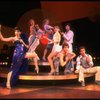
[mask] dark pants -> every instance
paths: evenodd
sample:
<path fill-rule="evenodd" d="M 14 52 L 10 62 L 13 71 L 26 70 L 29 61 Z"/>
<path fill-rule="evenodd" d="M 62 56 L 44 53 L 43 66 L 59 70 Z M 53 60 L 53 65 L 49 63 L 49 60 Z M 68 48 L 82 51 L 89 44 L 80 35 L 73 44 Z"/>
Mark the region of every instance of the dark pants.
<path fill-rule="evenodd" d="M 68 74 L 73 73 L 74 69 L 74 67 L 73 60 L 70 60 L 65 66 L 64 74 Z"/>
<path fill-rule="evenodd" d="M 59 68 L 60 62 L 59 58 L 55 58 L 57 59 L 54 59 L 53 64 L 54 62 L 55 73 L 58 74 L 59 74 Z"/>

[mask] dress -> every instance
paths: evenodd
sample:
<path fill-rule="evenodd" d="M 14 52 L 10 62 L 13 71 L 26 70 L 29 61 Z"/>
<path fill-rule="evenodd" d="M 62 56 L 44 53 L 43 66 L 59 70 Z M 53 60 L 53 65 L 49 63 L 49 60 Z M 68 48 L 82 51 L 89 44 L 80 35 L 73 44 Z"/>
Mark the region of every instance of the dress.
<path fill-rule="evenodd" d="M 59 32 L 56 32 L 53 36 L 53 40 L 55 43 L 53 45 L 52 52 L 60 52 L 62 50 L 62 46 L 59 45 L 59 44 L 61 40 L 61 36 Z M 59 42 L 56 42 L 57 41 Z"/>
<path fill-rule="evenodd" d="M 22 66 L 21 66 L 24 58 L 25 56 L 25 52 L 23 44 L 18 40 L 17 39 L 14 43 L 15 47 L 13 56 L 11 66 L 9 70 L 10 73 L 12 71 L 11 79 L 10 80 L 10 84 L 11 86 L 15 85 L 17 80 L 20 73 L 20 70 Z"/>

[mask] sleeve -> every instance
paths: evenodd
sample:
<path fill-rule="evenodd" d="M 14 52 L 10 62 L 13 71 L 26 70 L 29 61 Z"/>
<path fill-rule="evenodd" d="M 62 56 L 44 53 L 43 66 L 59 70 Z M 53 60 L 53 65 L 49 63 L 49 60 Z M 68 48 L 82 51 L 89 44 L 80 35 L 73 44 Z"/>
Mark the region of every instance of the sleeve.
<path fill-rule="evenodd" d="M 73 32 L 71 30 L 70 33 L 66 35 L 64 33 L 63 37 L 68 41 L 73 37 Z"/>
<path fill-rule="evenodd" d="M 45 25 L 44 28 L 45 30 L 49 30 L 53 28 L 53 27 L 49 25 Z"/>
<path fill-rule="evenodd" d="M 91 68 L 94 64 L 93 63 L 93 60 L 91 56 L 89 55 L 90 60 L 89 65 Z"/>

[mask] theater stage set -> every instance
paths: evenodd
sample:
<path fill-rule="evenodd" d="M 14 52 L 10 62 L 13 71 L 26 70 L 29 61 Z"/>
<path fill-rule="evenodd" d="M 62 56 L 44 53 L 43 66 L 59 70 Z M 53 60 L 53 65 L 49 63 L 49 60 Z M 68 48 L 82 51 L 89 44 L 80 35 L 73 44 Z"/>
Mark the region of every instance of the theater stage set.
<path fill-rule="evenodd" d="M 94 60 L 97 58 L 100 60 L 99 54 L 100 51 L 98 47 L 97 43 L 99 43 L 100 38 L 98 34 L 94 35 L 94 33 L 100 33 L 100 2 L 73 2 L 75 1 L 70 2 L 66 2 L 62 1 L 58 2 L 54 1 L 49 2 L 45 1 L 34 2 L 34 0 L 26 0 L 21 2 L 3 1 L 4 0 L 0 1 L 0 8 L 1 6 L 0 13 L 0 24 L 2 24 L 2 29 L 3 33 L 8 33 L 6 34 L 2 34 L 6 37 L 13 36 L 14 34 L 14 27 L 17 26 L 21 26 L 23 30 L 27 33 L 29 33 L 28 27 L 28 23 L 29 19 L 33 18 L 40 26 L 41 27 L 42 26 L 42 22 L 45 17 L 50 19 L 52 25 L 57 25 L 61 26 L 62 31 L 64 27 L 67 22 L 72 24 L 73 28 L 73 30 L 75 33 L 75 44 L 74 42 L 75 47 L 74 50 L 77 50 L 77 46 L 78 47 L 83 44 L 87 47 L 90 52 L 95 54 L 97 55 Z M 73 73 L 71 74 L 66 74 L 66 76 L 63 72 L 64 70 L 65 69 L 60 67 L 60 71 L 59 75 L 48 75 L 50 68 L 49 63 L 47 62 L 40 61 L 39 64 L 40 71 L 38 75 L 34 72 L 34 63 L 30 62 L 29 63 L 29 71 L 25 74 L 20 75 L 16 86 L 10 89 L 5 88 L 7 87 L 1 87 L 0 85 L 0 99 L 91 99 L 100 99 L 100 85 L 98 85 L 94 82 L 95 78 L 94 74 L 85 74 L 85 76 L 86 86 L 83 87 L 78 81 L 78 74 Z M 0 84 L 6 80 L 8 71 L 9 71 L 9 67 L 7 66 L 7 62 L 1 62 L 0 60 Z M 40 52 L 39 57 L 41 57 L 43 51 L 42 49 L 46 47 L 42 46 L 37 49 L 37 52 Z M 5 43 L 0 41 L 0 49 Z M 11 46 L 10 42 L 7 45 Z M 100 62 L 99 60 L 99 64 L 100 66 Z M 4 66 L 1 65 L 6 65 Z"/>

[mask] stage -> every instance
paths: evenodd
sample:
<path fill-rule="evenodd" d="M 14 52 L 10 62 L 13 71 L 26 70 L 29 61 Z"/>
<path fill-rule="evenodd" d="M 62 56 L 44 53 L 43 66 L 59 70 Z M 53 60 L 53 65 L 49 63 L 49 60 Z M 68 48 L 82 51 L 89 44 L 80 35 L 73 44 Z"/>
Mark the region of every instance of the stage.
<path fill-rule="evenodd" d="M 65 75 L 62 71 L 58 74 L 60 75 L 50 75 L 48 74 L 49 70 L 49 66 L 48 62 L 39 62 L 40 73 L 38 75 L 31 69 L 34 68 L 34 63 L 31 62 L 29 65 L 30 69 L 27 73 L 23 74 L 22 74 L 19 76 L 17 85 L 11 89 L 7 89 L 6 87 L 0 87 L 0 98 L 6 99 L 7 98 L 12 99 L 16 98 L 17 99 L 21 98 L 22 99 L 33 99 L 31 98 L 42 99 L 44 98 L 51 99 L 55 98 L 53 99 L 70 98 L 100 98 L 100 94 L 99 96 L 100 90 L 99 85 L 95 84 L 94 79 L 94 74 L 85 74 L 86 86 L 84 87 L 82 87 L 80 83 L 78 81 L 78 74 L 73 73 L 71 74 L 67 74 Z M 0 67 L 0 79 L 1 79 L 0 83 L 1 83 L 7 78 L 7 74 L 9 70 L 9 68 L 7 67 Z M 46 69 L 46 71 L 42 71 Z"/>

